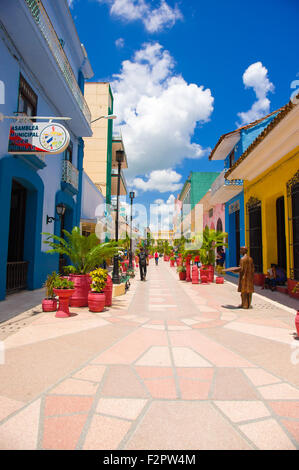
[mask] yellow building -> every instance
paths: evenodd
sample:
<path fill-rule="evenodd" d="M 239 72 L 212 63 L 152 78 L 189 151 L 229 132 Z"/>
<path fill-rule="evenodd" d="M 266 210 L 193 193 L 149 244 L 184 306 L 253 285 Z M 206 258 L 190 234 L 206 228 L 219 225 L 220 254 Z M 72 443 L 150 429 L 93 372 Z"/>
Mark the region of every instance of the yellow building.
<path fill-rule="evenodd" d="M 121 166 L 120 191 L 120 196 L 125 196 L 127 192 L 126 180 L 122 171 L 128 167 L 127 159 L 123 142 L 121 135 L 113 135 L 113 120 L 106 117 L 113 114 L 113 95 L 111 89 L 110 84 L 106 82 L 89 82 L 85 84 L 85 91 L 84 95 L 91 112 L 91 126 L 93 133 L 92 137 L 84 138 L 84 170 L 88 176 L 104 196 L 104 202 L 108 205 L 112 205 L 111 210 L 107 206 L 106 215 L 101 222 L 98 219 L 97 229 L 94 221 L 81 221 L 82 231 L 89 233 L 96 230 L 98 231 L 112 234 L 115 226 L 115 207 L 117 191 L 118 168 L 118 164 L 116 160 L 116 152 L 120 150 L 124 151 L 124 160 Z"/>
<path fill-rule="evenodd" d="M 89 82 L 85 84 L 85 91 L 84 95 L 91 112 L 91 121 L 96 121 L 91 124 L 93 133 L 92 137 L 84 138 L 84 169 L 87 174 L 100 190 L 106 199 L 106 204 L 111 204 L 111 196 L 116 195 L 117 188 L 116 179 L 117 173 L 116 150 L 124 150 L 124 148 L 121 136 L 113 137 L 113 120 L 103 118 L 113 114 L 113 95 L 111 89 L 110 84 L 106 82 Z M 125 178 L 121 171 L 121 183 L 120 194 L 125 196 L 127 192 Z M 122 170 L 127 168 L 127 160 L 125 155 L 125 159 L 122 165 Z"/>
<path fill-rule="evenodd" d="M 288 277 L 289 292 L 296 281 L 299 281 L 299 105 L 290 101 L 271 122 L 227 172 L 225 177 L 229 179 L 244 179 L 245 224 L 246 238 L 246 243 L 250 250 L 250 255 L 254 258 L 255 264 L 261 266 L 263 273 L 266 273 L 272 262 L 285 269 Z"/>
<path fill-rule="evenodd" d="M 160 230 L 156 232 L 151 232 L 151 235 L 152 237 L 155 241 L 160 240 L 168 240 L 172 245 L 174 238 L 174 231 L 172 230 Z"/>

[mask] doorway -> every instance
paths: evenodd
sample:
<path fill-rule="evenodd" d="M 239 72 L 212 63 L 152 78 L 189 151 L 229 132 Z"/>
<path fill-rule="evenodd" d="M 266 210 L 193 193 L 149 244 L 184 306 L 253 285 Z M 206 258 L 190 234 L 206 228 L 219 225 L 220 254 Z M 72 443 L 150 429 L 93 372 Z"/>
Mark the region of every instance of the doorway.
<path fill-rule="evenodd" d="M 235 213 L 235 248 L 236 262 L 236 266 L 239 266 L 240 260 L 240 210 L 237 210 Z"/>
<path fill-rule="evenodd" d="M 299 183 L 297 183 L 292 186 L 291 192 L 292 204 L 292 219 L 293 241 L 293 261 L 294 279 L 299 281 Z"/>
<path fill-rule="evenodd" d="M 24 248 L 25 230 L 26 208 L 27 191 L 26 188 L 13 179 L 12 184 L 10 210 L 9 234 L 8 243 L 7 269 L 6 286 L 7 293 L 11 293 L 23 289 L 27 288 L 27 278 L 28 262 L 24 260 Z"/>
<path fill-rule="evenodd" d="M 276 210 L 277 232 L 277 260 L 278 266 L 284 268 L 286 271 L 286 264 L 287 266 L 286 257 L 286 246 L 285 223 L 285 209 L 284 198 L 283 196 L 276 199 Z"/>
<path fill-rule="evenodd" d="M 261 203 L 257 203 L 252 206 L 248 208 L 249 220 L 249 236 L 250 256 L 253 258 L 255 270 L 256 273 L 263 273 L 263 263 L 262 240 L 262 228 L 261 207 Z"/>

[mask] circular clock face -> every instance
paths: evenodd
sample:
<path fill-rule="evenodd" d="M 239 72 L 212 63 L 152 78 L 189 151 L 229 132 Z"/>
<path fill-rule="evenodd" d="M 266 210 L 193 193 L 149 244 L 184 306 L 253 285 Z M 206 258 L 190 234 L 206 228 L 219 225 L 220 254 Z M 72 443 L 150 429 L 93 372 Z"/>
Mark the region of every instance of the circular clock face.
<path fill-rule="evenodd" d="M 56 152 L 60 150 L 62 151 L 68 143 L 69 138 L 67 133 L 65 129 L 61 126 L 56 124 L 50 124 L 43 129 L 40 134 L 40 143 L 43 148 L 49 152 Z"/>

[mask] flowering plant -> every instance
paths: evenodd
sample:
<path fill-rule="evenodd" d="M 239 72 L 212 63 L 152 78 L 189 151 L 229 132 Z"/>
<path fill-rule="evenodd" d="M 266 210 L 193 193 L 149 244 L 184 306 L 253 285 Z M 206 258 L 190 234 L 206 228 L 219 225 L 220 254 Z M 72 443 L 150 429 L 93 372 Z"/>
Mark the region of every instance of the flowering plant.
<path fill-rule="evenodd" d="M 96 293 L 101 293 L 105 287 L 106 286 L 108 273 L 106 269 L 99 268 L 95 270 L 90 272 L 90 275 L 92 279 L 91 290 Z"/>

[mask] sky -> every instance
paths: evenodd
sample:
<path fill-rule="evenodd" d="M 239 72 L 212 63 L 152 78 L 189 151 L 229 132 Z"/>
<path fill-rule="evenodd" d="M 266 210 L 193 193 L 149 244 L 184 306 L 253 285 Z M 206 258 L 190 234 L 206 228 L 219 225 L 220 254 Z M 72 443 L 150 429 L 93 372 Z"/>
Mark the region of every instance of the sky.
<path fill-rule="evenodd" d="M 129 188 L 136 191 L 135 203 L 144 204 L 157 203 L 166 215 L 191 171 L 222 171 L 224 162 L 212 162 L 207 159 L 221 135 L 262 117 L 286 104 L 295 88 L 299 88 L 298 38 L 299 0 L 252 0 L 248 2 L 236 0 L 68 0 L 80 39 L 84 44 L 95 75 L 90 81 L 110 81 L 114 97 L 114 113 L 119 117 L 114 123 L 115 132 L 121 128 L 129 166 L 125 173 Z"/>

